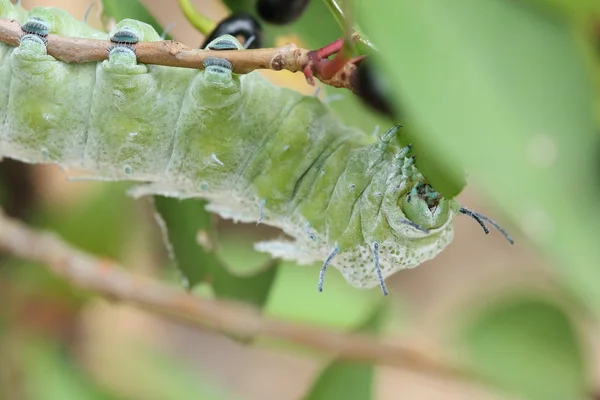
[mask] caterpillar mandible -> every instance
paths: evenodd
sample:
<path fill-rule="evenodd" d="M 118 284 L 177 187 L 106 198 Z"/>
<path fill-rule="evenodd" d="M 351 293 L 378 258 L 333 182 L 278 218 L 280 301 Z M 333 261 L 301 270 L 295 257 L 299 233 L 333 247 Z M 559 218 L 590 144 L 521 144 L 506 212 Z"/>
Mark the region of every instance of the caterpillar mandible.
<path fill-rule="evenodd" d="M 452 218 L 460 213 L 473 217 L 488 233 L 485 222 L 489 222 L 511 240 L 492 220 L 460 206 L 455 199 L 445 199 L 428 184 L 415 166 L 410 147 L 399 148 L 392 139 L 399 129 L 396 125 L 373 143 L 365 133 L 345 125 L 317 98 L 272 85 L 258 74 L 235 75 L 228 60 L 210 57 L 202 70 L 138 64 L 134 48 L 138 41 L 160 41 L 160 35 L 144 22 L 127 19 L 120 22 L 107 34 L 94 30 L 58 8 L 38 7 L 27 12 L 8 0 L 0 0 L 0 17 L 19 20 L 24 34 L 17 48 L 0 43 L 0 155 L 30 163 L 54 163 L 66 170 L 83 170 L 98 180 L 125 180 L 145 182 L 132 190 L 132 196 L 161 195 L 182 198 L 208 198 L 207 210 L 237 221 L 264 223 L 279 228 L 293 239 L 256 243 L 256 249 L 303 264 L 323 261 L 318 287 L 321 291 L 327 266 L 337 267 L 350 284 L 361 289 L 379 286 L 386 295 L 385 278 L 402 269 L 414 267 L 438 255 L 453 239 Z M 51 34 L 113 40 L 108 59 L 100 63 L 65 64 L 46 53 L 46 35 Z M 235 38 L 225 35 L 213 40 L 207 48 L 244 50 Z"/>

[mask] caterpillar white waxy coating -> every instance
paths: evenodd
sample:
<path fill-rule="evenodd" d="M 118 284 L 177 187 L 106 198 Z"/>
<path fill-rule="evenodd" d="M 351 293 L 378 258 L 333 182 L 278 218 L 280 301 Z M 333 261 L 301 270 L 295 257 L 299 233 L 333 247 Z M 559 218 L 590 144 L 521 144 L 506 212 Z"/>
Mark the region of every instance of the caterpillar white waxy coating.
<path fill-rule="evenodd" d="M 256 243 L 256 249 L 303 264 L 326 261 L 321 271 L 320 291 L 328 264 L 339 269 L 350 284 L 361 289 L 379 286 L 387 294 L 384 279 L 402 269 L 414 267 L 438 255 L 453 239 L 452 218 L 459 213 L 471 215 L 485 228 L 487 218 L 459 206 L 455 199 L 445 199 L 427 184 L 415 166 L 409 148 L 398 148 L 392 140 L 398 128 L 394 127 L 373 144 L 367 134 L 346 126 L 316 98 L 272 85 L 256 73 L 234 75 L 228 61 L 217 58 L 206 60 L 205 70 L 198 70 L 138 64 L 133 47 L 137 41 L 158 41 L 161 37 L 147 24 L 129 19 L 119 22 L 108 35 L 94 30 L 57 8 L 37 7 L 28 12 L 6 0 L 0 0 L 0 17 L 21 21 L 24 33 L 17 48 L 0 43 L 0 155 L 30 163 L 55 163 L 65 169 L 84 170 L 95 179 L 140 181 L 146 184 L 133 190 L 135 196 L 156 194 L 182 198 L 198 197 L 210 200 L 207 210 L 241 222 L 259 222 L 282 229 L 293 240 Z M 108 60 L 99 63 L 65 64 L 46 54 L 45 37 L 48 33 L 88 38 L 111 39 L 116 43 L 110 50 Z M 244 50 L 232 36 L 222 36 L 207 47 Z"/>

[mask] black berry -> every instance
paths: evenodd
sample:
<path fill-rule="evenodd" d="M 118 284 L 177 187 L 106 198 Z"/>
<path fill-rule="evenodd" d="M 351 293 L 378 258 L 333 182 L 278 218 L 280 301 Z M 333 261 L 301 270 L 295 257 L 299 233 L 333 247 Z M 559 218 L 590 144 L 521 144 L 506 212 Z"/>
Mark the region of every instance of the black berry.
<path fill-rule="evenodd" d="M 265 21 L 273 24 L 282 25 L 290 23 L 298 19 L 304 12 L 310 0 L 258 0 L 256 7 L 258 15 Z"/>
<path fill-rule="evenodd" d="M 359 96 L 366 105 L 382 114 L 393 118 L 397 118 L 396 112 L 393 107 L 389 98 L 386 94 L 385 86 L 380 75 L 375 73 L 372 68 L 368 59 L 363 59 L 358 65 L 356 70 L 351 77 L 351 83 L 354 89 L 355 94 Z"/>
<path fill-rule="evenodd" d="M 250 14 L 243 12 L 235 12 L 220 22 L 217 26 L 205 40 L 201 47 L 204 48 L 213 40 L 224 34 L 228 34 L 237 37 L 242 37 L 246 43 L 250 40 L 253 40 L 246 48 L 253 49 L 262 47 L 263 41 L 261 24 Z"/>

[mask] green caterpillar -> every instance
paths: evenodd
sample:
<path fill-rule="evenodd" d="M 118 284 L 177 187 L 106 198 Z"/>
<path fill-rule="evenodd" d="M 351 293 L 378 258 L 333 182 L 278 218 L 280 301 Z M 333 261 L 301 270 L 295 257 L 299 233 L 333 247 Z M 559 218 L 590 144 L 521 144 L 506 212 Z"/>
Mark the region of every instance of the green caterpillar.
<path fill-rule="evenodd" d="M 325 260 L 318 285 L 320 291 L 328 264 L 338 268 L 349 283 L 358 288 L 370 288 L 380 285 L 386 295 L 385 278 L 402 269 L 414 267 L 438 255 L 453 239 L 452 218 L 460 213 L 472 216 L 487 231 L 484 221 L 495 223 L 460 206 L 455 200 L 442 198 L 424 179 L 415 166 L 409 147 L 398 148 L 392 139 L 399 128 L 393 127 L 374 144 L 365 133 L 344 125 L 319 99 L 272 85 L 256 73 L 235 75 L 227 59 L 209 58 L 203 70 L 137 64 L 134 48 L 137 41 L 158 41 L 161 37 L 147 24 L 129 19 L 119 22 L 108 35 L 94 30 L 57 8 L 34 8 L 28 12 L 6 0 L 0 0 L 0 17 L 19 20 L 24 31 L 18 48 L 0 44 L 0 155 L 30 163 L 54 163 L 67 170 L 86 170 L 94 179 L 139 181 L 147 183 L 131 191 L 134 196 L 161 195 L 183 198 L 195 197 L 209 199 L 208 211 L 242 222 L 258 221 L 281 229 L 293 240 L 256 243 L 256 249 L 304 264 Z M 46 34 L 113 40 L 108 59 L 99 63 L 65 64 L 46 54 Z M 244 51 L 236 39 L 226 35 L 213 40 L 208 48 Z"/>

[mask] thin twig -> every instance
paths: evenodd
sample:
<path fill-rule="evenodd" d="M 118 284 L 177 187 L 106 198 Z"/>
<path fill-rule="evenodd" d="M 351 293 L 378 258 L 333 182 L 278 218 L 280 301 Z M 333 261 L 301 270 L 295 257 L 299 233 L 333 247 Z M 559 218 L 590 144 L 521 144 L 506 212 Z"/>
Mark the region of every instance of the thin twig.
<path fill-rule="evenodd" d="M 332 76 L 322 73 L 322 65 L 331 60 L 316 60 L 309 55 L 316 53 L 307 49 L 299 48 L 291 43 L 275 48 L 252 49 L 241 51 L 230 50 L 220 51 L 203 50 L 191 48 L 181 43 L 171 40 L 167 41 L 140 42 L 135 45 L 135 51 L 139 63 L 177 67 L 203 69 L 205 59 L 215 57 L 227 59 L 232 65 L 234 72 L 241 74 L 248 73 L 258 69 L 283 70 L 294 72 L 303 71 L 308 67 L 312 70 L 312 75 L 327 85 L 354 90 L 350 77 L 356 69 L 356 64 L 349 62 Z M 47 53 L 62 62 L 73 63 L 98 62 L 108 58 L 108 50 L 115 44 L 107 40 L 101 40 L 61 36 L 50 34 L 47 38 Z M 17 20 L 0 19 L 0 42 L 14 46 L 18 46 L 23 32 Z"/>
<path fill-rule="evenodd" d="M 364 37 L 358 32 L 352 28 L 349 17 L 344 14 L 342 7 L 338 4 L 337 0 L 325 0 L 325 3 L 334 18 L 340 27 L 342 31 L 349 30 L 351 38 L 354 42 L 360 42 L 374 51 L 377 50 L 374 44 Z"/>
<path fill-rule="evenodd" d="M 124 301 L 144 308 L 169 314 L 177 319 L 231 334 L 242 339 L 265 337 L 293 342 L 346 360 L 365 361 L 412 370 L 440 377 L 464 380 L 479 380 L 476 376 L 465 369 L 452 364 L 443 362 L 413 349 L 387 345 L 380 342 L 377 338 L 359 334 L 338 332 L 265 317 L 256 309 L 244 304 L 198 298 L 182 290 L 159 281 L 131 274 L 112 261 L 99 259 L 73 248 L 51 233 L 34 231 L 23 223 L 8 217 L 0 212 L 0 249 L 13 256 L 40 263 L 57 275 L 69 281 L 74 285 L 97 293 L 110 299 Z"/>

